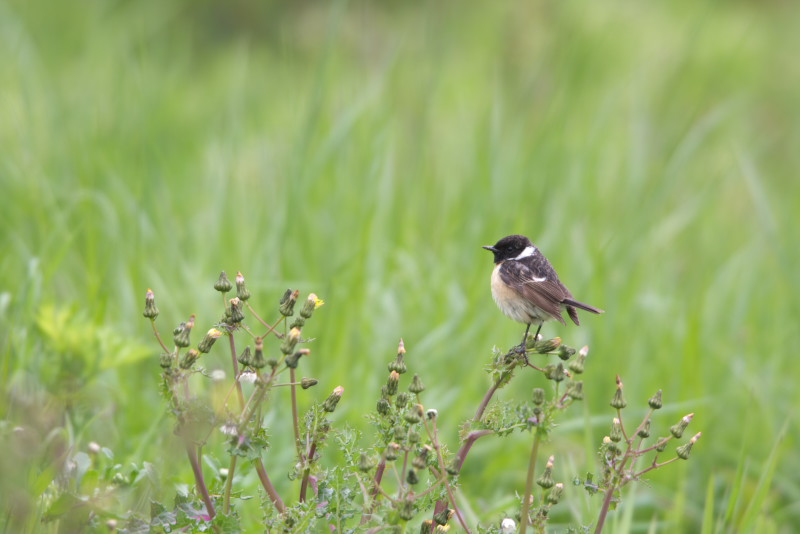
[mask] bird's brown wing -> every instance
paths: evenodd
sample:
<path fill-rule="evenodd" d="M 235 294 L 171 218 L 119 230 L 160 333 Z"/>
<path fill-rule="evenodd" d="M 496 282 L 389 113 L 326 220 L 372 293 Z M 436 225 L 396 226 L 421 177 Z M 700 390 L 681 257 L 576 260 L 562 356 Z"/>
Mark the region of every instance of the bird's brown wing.
<path fill-rule="evenodd" d="M 566 324 L 561 312 L 561 306 L 564 299 L 572 296 L 559 280 L 534 276 L 532 271 L 521 263 L 514 261 L 505 261 L 499 271 L 501 279 L 511 288 L 522 297 L 526 299 L 545 312 L 561 322 L 562 324 Z"/>

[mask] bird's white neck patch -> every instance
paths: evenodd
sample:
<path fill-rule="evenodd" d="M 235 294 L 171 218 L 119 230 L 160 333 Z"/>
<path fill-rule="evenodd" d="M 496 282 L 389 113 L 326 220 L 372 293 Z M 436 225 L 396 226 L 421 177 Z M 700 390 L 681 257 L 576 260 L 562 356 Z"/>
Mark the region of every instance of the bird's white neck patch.
<path fill-rule="evenodd" d="M 537 252 L 537 250 L 535 246 L 528 246 L 517 256 L 513 259 L 516 260 L 520 260 L 524 258 L 529 257 L 533 255 Z"/>

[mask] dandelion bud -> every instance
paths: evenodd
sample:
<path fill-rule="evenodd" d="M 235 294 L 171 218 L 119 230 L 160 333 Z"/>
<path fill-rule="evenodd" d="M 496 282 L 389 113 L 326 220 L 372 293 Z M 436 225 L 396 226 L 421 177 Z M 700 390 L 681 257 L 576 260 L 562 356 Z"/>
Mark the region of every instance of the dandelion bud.
<path fill-rule="evenodd" d="M 412 444 L 416 444 L 420 442 L 421 441 L 421 437 L 420 433 L 414 430 L 409 430 L 407 437 L 408 442 Z"/>
<path fill-rule="evenodd" d="M 562 341 L 560 337 L 556 337 L 548 340 L 535 340 L 531 338 L 527 341 L 526 346 L 530 348 L 535 352 L 541 354 L 549 353 L 554 351 L 561 345 Z"/>
<path fill-rule="evenodd" d="M 154 292 L 149 288 L 146 293 L 145 310 L 144 308 L 143 316 L 150 319 L 153 321 L 159 315 L 159 311 L 155 304 Z"/>
<path fill-rule="evenodd" d="M 566 361 L 576 353 L 575 349 L 571 347 L 564 345 L 560 345 L 556 351 L 556 353 L 562 361 Z"/>
<path fill-rule="evenodd" d="M 619 410 L 625 408 L 627 404 L 624 398 L 623 393 L 623 384 L 618 375 L 617 377 L 617 388 L 614 396 L 610 404 L 614 408 Z"/>
<path fill-rule="evenodd" d="M 642 438 L 648 438 L 650 435 L 650 429 L 651 423 L 650 419 L 647 419 L 638 431 L 637 435 Z"/>
<path fill-rule="evenodd" d="M 552 371 L 552 375 L 547 377 L 556 382 L 562 382 L 566 377 L 565 370 L 563 365 L 560 361 Z"/>
<path fill-rule="evenodd" d="M 418 394 L 424 391 L 425 387 L 419 375 L 415 374 L 413 378 L 411 383 L 408 388 L 411 393 Z"/>
<path fill-rule="evenodd" d="M 299 360 L 302 356 L 306 356 L 310 354 L 310 349 L 300 349 L 300 350 L 287 357 L 285 361 L 287 368 L 297 368 Z"/>
<path fill-rule="evenodd" d="M 202 353 L 208 353 L 213 345 L 219 337 L 220 337 L 224 334 L 221 331 L 215 328 L 213 328 L 208 331 L 203 339 L 199 344 L 197 350 Z"/>
<path fill-rule="evenodd" d="M 397 393 L 400 376 L 396 371 L 391 371 L 386 385 L 386 394 L 389 396 L 393 396 Z"/>
<path fill-rule="evenodd" d="M 536 481 L 539 486 L 545 489 L 551 488 L 554 484 L 552 477 L 552 473 L 554 461 L 554 456 L 550 456 L 547 463 L 543 473 L 541 477 Z"/>
<path fill-rule="evenodd" d="M 659 389 L 654 396 L 649 399 L 648 402 L 649 407 L 655 410 L 662 408 L 662 391 L 663 390 Z"/>
<path fill-rule="evenodd" d="M 563 495 L 564 489 L 564 483 L 556 483 L 550 492 L 547 496 L 546 500 L 548 504 L 553 505 L 557 504 Z"/>
<path fill-rule="evenodd" d="M 303 377 L 300 384 L 302 389 L 308 389 L 318 384 L 318 380 L 313 378 L 309 378 Z"/>
<path fill-rule="evenodd" d="M 404 415 L 404 419 L 409 423 L 414 424 L 418 423 L 422 420 L 423 414 L 423 409 L 422 405 L 418 404 L 411 407 Z"/>
<path fill-rule="evenodd" d="M 408 470 L 408 472 L 406 480 L 410 485 L 416 485 L 419 481 L 419 479 L 417 475 L 416 470 L 412 468 Z"/>
<path fill-rule="evenodd" d="M 609 452 L 611 452 L 614 456 L 620 452 L 619 446 L 608 436 L 603 437 L 603 444 Z"/>
<path fill-rule="evenodd" d="M 691 438 L 689 442 L 684 445 L 677 447 L 676 452 L 679 459 L 688 460 L 692 448 L 694 444 L 700 437 L 702 433 L 698 433 Z"/>
<path fill-rule="evenodd" d="M 578 353 L 578 356 L 569 364 L 569 368 L 572 372 L 576 374 L 580 374 L 584 372 L 584 367 L 586 358 L 588 354 L 589 348 L 588 346 L 584 346 Z"/>
<path fill-rule="evenodd" d="M 362 453 L 360 457 L 359 466 L 359 470 L 363 472 L 367 472 L 372 470 L 375 466 L 375 464 L 372 460 L 366 453 Z"/>
<path fill-rule="evenodd" d="M 214 285 L 214 289 L 222 293 L 226 293 L 230 291 L 233 287 L 232 283 L 231 283 L 226 274 L 225 271 L 222 271 L 219 276 L 218 280 Z"/>
<path fill-rule="evenodd" d="M 674 425 L 670 429 L 670 433 L 676 438 L 682 437 L 683 433 L 693 418 L 695 414 L 691 413 L 685 416 Z"/>
<path fill-rule="evenodd" d="M 406 521 L 410 521 L 416 513 L 413 500 L 404 500 L 399 507 L 398 514 L 400 518 Z"/>
<path fill-rule="evenodd" d="M 255 369 L 261 369 L 267 365 L 267 363 L 264 357 L 263 348 L 263 340 L 260 336 L 255 339 L 255 347 L 254 356 L 252 357 L 250 365 Z"/>
<path fill-rule="evenodd" d="M 538 406 L 542 405 L 545 400 L 545 393 L 544 389 L 540 388 L 533 388 L 533 403 Z"/>
<path fill-rule="evenodd" d="M 301 331 L 297 328 L 292 328 L 289 333 L 284 339 L 281 345 L 281 350 L 284 354 L 288 355 L 293 351 L 299 340 Z"/>
<path fill-rule="evenodd" d="M 338 404 L 343 394 L 344 388 L 341 386 L 337 386 L 334 390 L 324 402 L 322 406 L 324 411 L 329 412 L 333 412 Z"/>
<path fill-rule="evenodd" d="M 243 308 L 244 302 L 237 297 L 229 300 L 230 304 L 230 322 L 234 324 L 240 323 L 244 319 Z"/>
<path fill-rule="evenodd" d="M 168 369 L 172 367 L 173 361 L 173 355 L 170 353 L 162 353 L 160 359 L 160 366 L 164 369 Z"/>
<path fill-rule="evenodd" d="M 453 509 L 447 508 L 435 514 L 434 513 L 433 521 L 438 525 L 446 525 L 455 513 Z"/>
<path fill-rule="evenodd" d="M 620 418 L 614 418 L 612 422 L 611 432 L 609 436 L 611 440 L 616 443 L 622 440 L 623 436 Z"/>
<path fill-rule="evenodd" d="M 376 409 L 379 414 L 385 416 L 391 414 L 391 406 L 388 400 L 384 398 L 378 400 Z"/>
<path fill-rule="evenodd" d="M 516 531 L 516 524 L 514 520 L 510 518 L 505 518 L 501 521 L 500 528 L 500 534 L 514 534 Z"/>
<path fill-rule="evenodd" d="M 316 294 L 310 293 L 308 297 L 303 306 L 300 312 L 300 316 L 306 319 L 310 318 L 317 306 L 319 300 Z"/>
<path fill-rule="evenodd" d="M 242 353 L 238 356 L 238 361 L 242 366 L 246 367 L 251 366 L 252 362 L 252 355 L 251 351 L 250 346 L 246 346 Z"/>
<path fill-rule="evenodd" d="M 385 457 L 386 461 L 393 461 L 397 459 L 399 453 L 400 447 L 397 443 L 391 442 L 387 446 L 385 453 Z"/>
<path fill-rule="evenodd" d="M 581 400 L 584 398 L 583 391 L 583 381 L 577 381 L 575 382 L 571 382 L 567 389 L 567 395 L 571 398 L 575 400 Z"/>
<path fill-rule="evenodd" d="M 284 296 L 281 300 L 279 310 L 282 315 L 287 317 L 293 315 L 294 311 L 294 307 L 297 300 L 299 296 L 299 290 L 292 291 L 288 289 Z"/>
<path fill-rule="evenodd" d="M 398 353 L 395 360 L 389 363 L 388 367 L 389 371 L 395 371 L 401 374 L 405 373 L 407 371 L 407 367 L 404 361 L 404 353 Z"/>
<path fill-rule="evenodd" d="M 194 349 L 190 349 L 183 357 L 180 363 L 180 367 L 185 370 L 189 370 L 199 357 L 200 353 L 199 351 Z"/>
<path fill-rule="evenodd" d="M 246 286 L 244 277 L 241 272 L 238 272 L 235 280 L 237 291 L 237 297 L 242 301 L 246 301 L 250 298 L 251 294 Z"/>
<path fill-rule="evenodd" d="M 190 333 L 195 323 L 195 315 L 191 315 L 188 322 L 183 322 L 173 330 L 174 338 L 174 342 L 177 347 L 184 348 L 190 346 Z"/>
<path fill-rule="evenodd" d="M 408 393 L 404 392 L 400 392 L 397 396 L 395 400 L 395 404 L 398 409 L 404 409 L 408 404 L 410 399 Z"/>

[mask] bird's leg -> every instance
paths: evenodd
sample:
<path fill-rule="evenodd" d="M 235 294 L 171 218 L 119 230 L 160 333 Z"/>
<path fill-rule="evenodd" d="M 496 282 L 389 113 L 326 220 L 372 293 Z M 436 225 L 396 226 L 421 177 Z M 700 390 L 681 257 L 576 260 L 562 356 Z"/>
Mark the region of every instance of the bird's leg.
<path fill-rule="evenodd" d="M 521 342 L 515 349 L 515 351 L 521 354 L 525 353 L 527 337 L 530 329 L 531 324 L 529 322 L 526 329 Z"/>
<path fill-rule="evenodd" d="M 535 335 L 534 336 L 534 340 L 537 340 L 540 332 L 543 325 L 541 322 L 537 330 Z"/>

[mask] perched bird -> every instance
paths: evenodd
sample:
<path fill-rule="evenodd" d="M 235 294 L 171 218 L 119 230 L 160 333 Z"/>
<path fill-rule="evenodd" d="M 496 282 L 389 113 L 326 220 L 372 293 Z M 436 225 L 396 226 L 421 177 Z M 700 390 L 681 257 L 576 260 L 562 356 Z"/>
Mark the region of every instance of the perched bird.
<path fill-rule="evenodd" d="M 566 325 L 561 310 L 566 309 L 568 315 L 576 325 L 580 324 L 576 308 L 596 314 L 604 313 L 602 310 L 574 299 L 571 293 L 560 280 L 555 270 L 547 259 L 527 237 L 520 235 L 511 235 L 500 239 L 494 246 L 482 246 L 493 253 L 495 266 L 491 278 L 491 289 L 494 300 L 504 314 L 514 320 L 528 325 L 519 349 L 523 350 L 531 324 L 539 325 L 534 340 L 538 335 L 544 322 L 554 318 Z"/>

